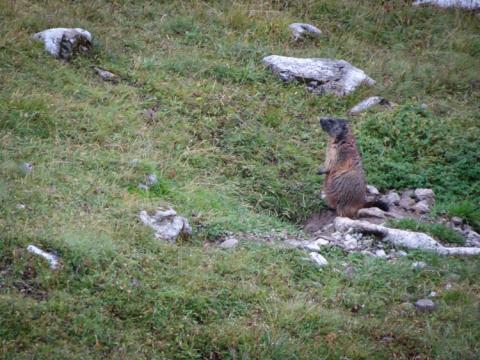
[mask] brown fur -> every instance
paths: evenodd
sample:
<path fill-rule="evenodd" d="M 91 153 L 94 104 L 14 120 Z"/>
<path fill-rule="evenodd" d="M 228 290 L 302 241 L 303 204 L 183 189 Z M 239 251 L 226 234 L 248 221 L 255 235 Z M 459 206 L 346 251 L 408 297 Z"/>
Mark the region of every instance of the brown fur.
<path fill-rule="evenodd" d="M 366 203 L 366 183 L 360 155 L 357 148 L 355 139 L 348 124 L 345 122 L 343 134 L 340 136 L 333 137 L 329 132 L 330 140 L 327 148 L 324 173 L 326 173 L 324 188 L 327 204 L 336 210 L 338 216 L 356 217 L 358 210 L 364 207 Z"/>

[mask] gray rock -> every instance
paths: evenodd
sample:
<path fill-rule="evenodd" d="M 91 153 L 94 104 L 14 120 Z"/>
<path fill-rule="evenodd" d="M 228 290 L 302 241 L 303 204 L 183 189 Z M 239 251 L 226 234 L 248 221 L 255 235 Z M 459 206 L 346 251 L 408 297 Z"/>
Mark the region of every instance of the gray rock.
<path fill-rule="evenodd" d="M 146 175 L 146 185 L 149 187 L 156 185 L 158 183 L 158 179 L 156 175 L 152 173 Z"/>
<path fill-rule="evenodd" d="M 413 198 L 414 196 L 414 190 L 406 190 L 402 192 L 401 196 L 402 198 L 404 197 L 408 197 Z"/>
<path fill-rule="evenodd" d="M 329 245 L 329 241 L 325 239 L 321 238 L 317 239 L 316 238 L 315 243 L 319 246 L 324 246 Z"/>
<path fill-rule="evenodd" d="M 328 265 L 328 261 L 321 255 L 316 252 L 310 252 L 309 254 L 310 258 L 317 266 L 322 267 Z"/>
<path fill-rule="evenodd" d="M 92 36 L 90 32 L 80 28 L 51 28 L 35 34 L 32 36 L 36 40 L 43 41 L 46 51 L 53 56 L 65 60 L 70 60 L 72 56 L 79 52 L 85 53 L 91 50 L 92 44 Z"/>
<path fill-rule="evenodd" d="M 316 27 L 312 25 L 304 23 L 293 23 L 289 25 L 289 27 L 292 32 L 295 41 L 299 40 L 307 35 L 313 36 L 317 36 L 321 35 L 322 32 Z"/>
<path fill-rule="evenodd" d="M 399 202 L 399 206 L 405 210 L 411 210 L 413 205 L 415 205 L 415 200 L 408 196 L 403 196 L 403 194 Z"/>
<path fill-rule="evenodd" d="M 467 232 L 466 237 L 466 244 L 470 246 L 479 247 L 480 247 L 480 234 L 472 230 L 471 230 Z"/>
<path fill-rule="evenodd" d="M 284 242 L 288 247 L 295 248 L 302 248 L 303 246 L 302 241 L 290 239 Z"/>
<path fill-rule="evenodd" d="M 414 205 L 413 205 L 411 209 L 417 213 L 422 214 L 427 213 L 430 211 L 430 207 L 427 201 L 425 200 L 423 200 L 418 202 Z"/>
<path fill-rule="evenodd" d="M 303 246 L 306 250 L 310 251 L 314 251 L 316 252 L 320 251 L 320 246 L 315 242 L 317 241 L 306 241 Z"/>
<path fill-rule="evenodd" d="M 187 219 L 178 215 L 172 208 L 166 210 L 162 209 L 158 209 L 154 215 L 150 215 L 145 211 L 141 211 L 139 215 L 140 221 L 145 225 L 151 228 L 155 231 L 155 237 L 166 241 L 173 242 L 179 237 L 189 237 L 192 233 L 192 229 L 189 224 Z"/>
<path fill-rule="evenodd" d="M 339 96 L 343 96 L 352 92 L 363 84 L 372 85 L 376 83 L 361 70 L 342 60 L 315 58 L 297 58 L 274 55 L 264 57 L 263 61 L 269 69 L 281 79 L 286 82 L 290 82 L 296 80 L 307 84 L 307 89 L 318 95 L 329 93 Z"/>
<path fill-rule="evenodd" d="M 312 241 L 289 239 L 290 240 L 285 240 L 284 244 L 289 247 L 307 250 L 310 251 L 319 251 L 320 249 L 319 245 L 318 245 L 316 240 Z"/>
<path fill-rule="evenodd" d="M 435 195 L 432 189 L 417 189 L 414 191 L 414 195 L 417 200 L 422 201 L 426 201 L 430 206 L 434 204 L 435 202 Z"/>
<path fill-rule="evenodd" d="M 462 225 L 463 223 L 463 219 L 459 217 L 454 216 L 454 217 L 451 218 L 451 221 L 453 225 L 458 226 Z"/>
<path fill-rule="evenodd" d="M 425 312 L 430 312 L 434 310 L 436 306 L 435 307 L 435 303 L 432 300 L 428 299 L 419 299 L 415 304 L 415 306 L 418 311 Z"/>
<path fill-rule="evenodd" d="M 33 164 L 26 162 L 18 164 L 18 167 L 20 171 L 23 175 L 27 175 L 31 173 L 33 169 Z"/>
<path fill-rule="evenodd" d="M 386 253 L 383 249 L 379 249 L 375 251 L 375 256 L 381 258 L 386 258 Z"/>
<path fill-rule="evenodd" d="M 379 105 L 383 106 L 386 108 L 391 108 L 393 104 L 384 98 L 379 96 L 373 96 L 375 97 L 370 97 L 360 102 L 350 109 L 348 113 L 351 115 L 356 115 L 374 106 Z"/>
<path fill-rule="evenodd" d="M 408 253 L 402 250 L 398 250 L 400 251 L 397 251 L 397 255 L 401 257 L 405 257 L 408 256 Z"/>
<path fill-rule="evenodd" d="M 138 186 L 138 189 L 146 191 L 149 190 L 149 186 L 145 185 L 147 184 L 140 183 Z"/>
<path fill-rule="evenodd" d="M 380 200 L 384 202 L 390 206 L 394 205 L 398 205 L 401 199 L 397 192 L 393 191 L 389 191 L 389 192 L 381 197 Z"/>
<path fill-rule="evenodd" d="M 229 237 L 218 246 L 223 249 L 231 249 L 236 247 L 239 243 L 239 241 L 234 237 Z"/>
<path fill-rule="evenodd" d="M 437 297 L 438 295 L 439 294 L 435 291 L 431 291 L 428 296 L 428 297 L 432 298 L 433 297 Z"/>
<path fill-rule="evenodd" d="M 52 253 L 47 252 L 41 249 L 34 245 L 28 245 L 27 250 L 29 252 L 40 256 L 49 262 L 50 268 L 53 270 L 58 269 L 60 260 L 58 256 Z"/>
<path fill-rule="evenodd" d="M 100 78 L 104 80 L 104 81 L 117 82 L 118 82 L 119 78 L 118 76 L 106 70 L 102 69 L 98 67 L 94 67 L 95 72 L 100 76 Z"/>
<path fill-rule="evenodd" d="M 428 5 L 432 5 L 444 8 L 455 7 L 470 10 L 480 9 L 480 0 L 417 0 L 412 4 L 415 6 Z"/>
<path fill-rule="evenodd" d="M 380 193 L 379 191 L 375 186 L 371 185 L 366 185 L 367 191 L 368 194 L 373 195 L 379 195 Z"/>
<path fill-rule="evenodd" d="M 411 269 L 419 270 L 423 269 L 427 267 L 427 265 L 426 263 L 422 261 L 417 261 L 419 262 L 413 262 L 411 266 L 413 268 Z"/>
<path fill-rule="evenodd" d="M 358 245 L 358 240 L 353 236 L 349 234 L 346 234 L 345 236 L 343 245 L 346 250 L 353 250 L 357 249 Z"/>
<path fill-rule="evenodd" d="M 364 208 L 359 210 L 358 213 L 358 217 L 360 218 L 371 217 L 383 219 L 386 216 L 384 211 L 376 207 L 371 207 L 373 208 Z"/>

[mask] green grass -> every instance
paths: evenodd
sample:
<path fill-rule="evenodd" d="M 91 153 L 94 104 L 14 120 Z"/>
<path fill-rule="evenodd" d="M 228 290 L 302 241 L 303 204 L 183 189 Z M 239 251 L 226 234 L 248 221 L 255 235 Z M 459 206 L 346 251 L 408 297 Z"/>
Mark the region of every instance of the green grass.
<path fill-rule="evenodd" d="M 0 1 L 0 280 L 0 355 L 7 359 L 45 358 L 286 359 L 332 358 L 477 359 L 480 329 L 478 315 L 480 292 L 478 259 L 443 258 L 418 252 L 394 263 L 350 255 L 334 249 L 323 252 L 331 265 L 320 271 L 304 259 L 304 253 L 244 242 L 237 251 L 223 252 L 208 244 L 227 233 L 298 233 L 305 218 L 325 205 L 320 198 L 322 179 L 314 173 L 324 159 L 326 137 L 317 124 L 320 116 L 343 116 L 354 104 L 368 96 L 381 95 L 400 105 L 387 112 L 368 111 L 352 120 L 369 182 L 382 189 L 428 187 L 436 192 L 438 210 L 461 217 L 479 230 L 480 219 L 479 86 L 480 25 L 474 12 L 412 7 L 409 2 L 347 1 L 244 2 L 46 1 Z M 343 99 L 331 96 L 317 97 L 298 84 L 282 84 L 260 63 L 263 55 L 342 58 L 360 68 L 377 81 L 375 87 L 363 87 Z M 64 64 L 48 56 L 31 34 L 55 26 L 84 27 L 94 35 L 93 54 Z M 140 209 L 152 210 L 159 206 L 171 206 L 189 219 L 194 228 L 194 238 L 177 245 L 160 244 L 136 219 Z M 294 44 L 288 29 L 289 22 L 311 22 L 323 30 L 323 36 Z M 42 260 L 25 252 L 30 243 L 60 254 L 63 268 L 53 273 Z M 433 290 L 439 292 L 437 312 L 417 315 L 405 305 L 429 294 Z M 104 83 L 94 74 L 93 65 L 110 70 L 122 78 L 119 84 Z M 148 191 L 138 190 L 147 173 L 156 173 L 160 183 Z M 412 260 L 429 262 L 429 271 L 413 272 L 410 265 Z M 18 170 L 21 161 L 34 164 L 30 174 Z M 355 275 L 345 275 L 343 262 L 356 268 Z M 381 341 L 387 334 L 393 341 Z"/>
<path fill-rule="evenodd" d="M 390 225 L 396 228 L 411 230 L 419 232 L 424 232 L 445 243 L 449 243 L 463 245 L 465 244 L 465 239 L 461 234 L 454 230 L 442 224 L 436 223 L 429 223 L 419 222 L 412 219 L 404 219 L 400 220 L 394 220 L 389 222 Z"/>

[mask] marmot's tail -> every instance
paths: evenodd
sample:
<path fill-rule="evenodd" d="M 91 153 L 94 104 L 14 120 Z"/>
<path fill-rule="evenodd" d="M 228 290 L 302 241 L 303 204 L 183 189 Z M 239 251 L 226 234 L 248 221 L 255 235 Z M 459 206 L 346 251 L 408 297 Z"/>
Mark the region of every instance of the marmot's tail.
<path fill-rule="evenodd" d="M 376 207 L 379 208 L 384 211 L 389 211 L 389 206 L 386 202 L 379 200 L 373 200 L 375 201 L 370 201 L 366 203 L 363 207 L 364 208 Z"/>

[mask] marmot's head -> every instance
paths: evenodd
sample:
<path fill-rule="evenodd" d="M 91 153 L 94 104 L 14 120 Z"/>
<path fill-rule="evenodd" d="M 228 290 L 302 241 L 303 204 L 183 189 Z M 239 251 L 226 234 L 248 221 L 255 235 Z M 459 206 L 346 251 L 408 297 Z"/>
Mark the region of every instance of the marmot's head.
<path fill-rule="evenodd" d="M 338 141 L 344 138 L 348 133 L 349 129 L 349 125 L 347 120 L 335 118 L 320 118 L 320 124 L 323 130 L 331 137 Z"/>

